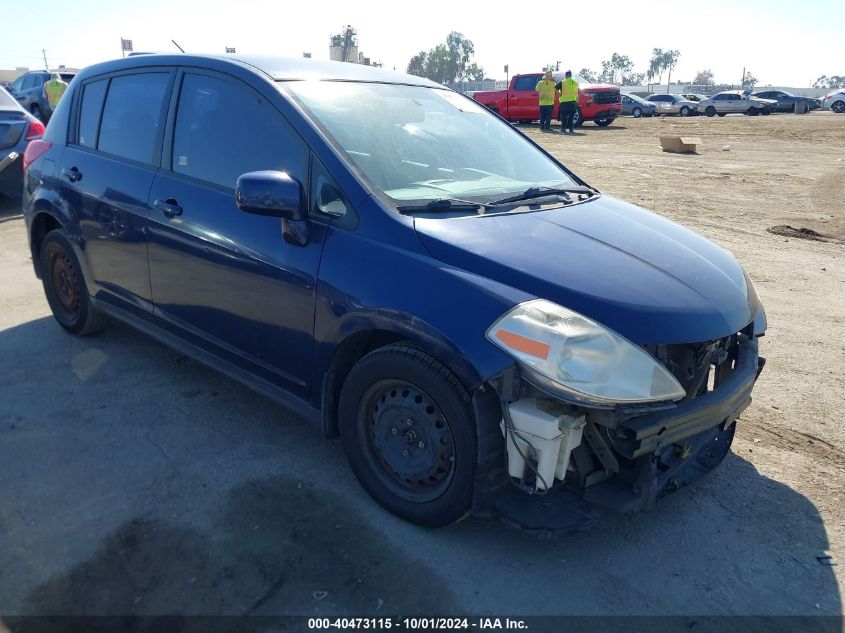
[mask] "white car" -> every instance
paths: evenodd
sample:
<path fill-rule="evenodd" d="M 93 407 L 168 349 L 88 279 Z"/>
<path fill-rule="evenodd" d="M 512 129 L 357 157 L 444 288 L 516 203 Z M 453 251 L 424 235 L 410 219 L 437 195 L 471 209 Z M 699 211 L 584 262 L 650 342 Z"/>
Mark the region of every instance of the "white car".
<path fill-rule="evenodd" d="M 831 92 L 821 99 L 821 108 L 831 110 L 836 113 L 845 113 L 845 88 L 838 89 Z"/>
<path fill-rule="evenodd" d="M 729 113 L 744 113 L 749 115 L 770 114 L 772 106 L 778 105 L 776 100 L 758 98 L 740 91 L 724 91 L 698 103 L 698 111 L 710 117 L 717 115 L 723 116 Z"/>

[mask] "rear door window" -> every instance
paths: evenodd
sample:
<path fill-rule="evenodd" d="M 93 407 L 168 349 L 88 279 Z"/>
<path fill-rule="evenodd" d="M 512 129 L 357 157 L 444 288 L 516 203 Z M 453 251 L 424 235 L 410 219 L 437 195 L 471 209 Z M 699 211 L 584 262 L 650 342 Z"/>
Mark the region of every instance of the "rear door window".
<path fill-rule="evenodd" d="M 137 73 L 112 78 L 105 101 L 97 146 L 99 150 L 116 156 L 143 163 L 151 164 L 155 163 L 153 155 L 161 125 L 164 104 L 170 75 L 167 71 L 155 73 Z"/>
<path fill-rule="evenodd" d="M 209 75 L 185 74 L 179 98 L 173 141 L 172 171 L 233 190 L 240 175 L 256 170 L 274 170 L 286 172 L 305 183 L 308 171 L 308 150 L 304 142 L 276 109 L 259 94 L 243 83 Z"/>
<path fill-rule="evenodd" d="M 543 75 L 525 75 L 517 78 L 514 84 L 514 91 L 534 91 L 538 82 L 539 82 Z"/>
<path fill-rule="evenodd" d="M 97 133 L 108 80 L 104 79 L 89 83 L 84 86 L 80 110 L 78 137 L 78 143 L 83 146 L 96 149 L 97 141 Z"/>

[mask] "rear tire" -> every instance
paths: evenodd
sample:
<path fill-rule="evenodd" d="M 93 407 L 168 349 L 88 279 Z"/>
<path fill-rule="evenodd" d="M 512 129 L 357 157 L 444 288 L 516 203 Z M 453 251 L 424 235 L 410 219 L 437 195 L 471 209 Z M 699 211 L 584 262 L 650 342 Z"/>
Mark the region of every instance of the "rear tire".
<path fill-rule="evenodd" d="M 705 110 L 705 115 L 709 117 L 713 117 L 717 114 L 716 110 L 714 106 L 707 106 Z"/>
<path fill-rule="evenodd" d="M 33 104 L 30 109 L 32 115 L 36 117 L 40 121 L 44 122 L 44 114 L 41 107 L 37 104 Z"/>
<path fill-rule="evenodd" d="M 77 336 L 84 336 L 100 332 L 108 323 L 108 318 L 94 308 L 84 282 L 82 267 L 68 239 L 62 230 L 56 229 L 46 235 L 41 246 L 40 259 L 40 269 L 44 291 L 54 317 L 65 330 Z"/>
<path fill-rule="evenodd" d="M 369 353 L 354 366 L 343 385 L 338 406 L 340 436 L 349 464 L 361 484 L 374 500 L 392 513 L 415 524 L 432 527 L 448 525 L 465 517 L 471 511 L 478 458 L 476 424 L 470 396 L 455 376 L 439 361 L 425 352 L 408 344 L 399 343 L 386 346 Z"/>
<path fill-rule="evenodd" d="M 582 127 L 584 122 L 582 116 L 582 112 L 579 106 L 573 116 L 573 127 Z"/>
<path fill-rule="evenodd" d="M 690 115 L 690 111 L 689 107 L 685 106 L 682 106 L 679 111 L 679 115 L 683 117 L 686 117 Z"/>
<path fill-rule="evenodd" d="M 596 126 L 601 127 L 607 127 L 611 125 L 613 123 L 614 119 L 601 119 L 595 121 Z"/>
<path fill-rule="evenodd" d="M 756 116 L 760 114 L 760 109 L 759 109 L 755 107 L 749 107 L 746 113 L 749 116 Z"/>

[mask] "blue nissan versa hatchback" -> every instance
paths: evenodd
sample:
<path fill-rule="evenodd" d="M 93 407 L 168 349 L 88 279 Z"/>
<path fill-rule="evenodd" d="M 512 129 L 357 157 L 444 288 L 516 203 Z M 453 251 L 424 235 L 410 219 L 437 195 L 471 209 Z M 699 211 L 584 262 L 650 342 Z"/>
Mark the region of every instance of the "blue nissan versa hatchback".
<path fill-rule="evenodd" d="M 568 517 L 568 507 L 638 510 L 707 473 L 724 459 L 763 362 L 757 346 L 767 322 L 753 285 L 728 251 L 658 215 L 599 193 L 516 129 L 470 99 L 425 79 L 350 64 L 284 59 L 241 59 L 186 55 L 144 55 L 98 64 L 79 73 L 51 119 L 44 138 L 30 143 L 25 155 L 24 208 L 34 266 L 57 322 L 74 335 L 93 334 L 114 317 L 218 369 L 322 425 L 327 436 L 339 435 L 352 469 L 369 494 L 391 512 L 418 524 L 438 526 L 477 514 L 507 513 L 517 521 L 543 523 L 542 512 Z"/>

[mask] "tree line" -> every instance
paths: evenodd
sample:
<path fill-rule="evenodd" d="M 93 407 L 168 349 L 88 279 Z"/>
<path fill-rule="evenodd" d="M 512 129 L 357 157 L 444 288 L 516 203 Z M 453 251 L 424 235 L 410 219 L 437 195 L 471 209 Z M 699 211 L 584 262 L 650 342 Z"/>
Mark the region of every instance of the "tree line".
<path fill-rule="evenodd" d="M 822 75 L 814 82 L 813 87 L 819 89 L 830 89 L 845 88 L 845 75 L 830 75 L 832 76 Z"/>
<path fill-rule="evenodd" d="M 480 81 L 485 78 L 484 69 L 472 60 L 475 50 L 474 43 L 459 32 L 451 32 L 444 42 L 427 51 L 421 51 L 410 60 L 406 70 L 410 74 L 425 77 L 441 84 L 449 84 L 463 80 Z M 676 66 L 681 54 L 679 50 L 654 48 L 646 72 L 636 72 L 634 64 L 629 56 L 613 52 L 610 58 L 601 62 L 601 72 L 596 72 L 588 68 L 583 68 L 577 73 L 590 82 L 597 83 L 602 82 L 625 86 L 642 85 L 647 81 L 662 84 L 664 73 L 667 73 L 667 89 L 671 79 L 671 74 Z M 830 89 L 845 87 L 845 75 L 821 75 L 813 84 L 813 88 Z M 695 85 L 708 86 L 716 85 L 712 70 L 707 69 L 698 71 L 691 84 Z M 742 79 L 742 88 L 752 90 L 759 81 L 750 71 L 746 71 Z M 557 69 L 551 63 L 544 69 Z"/>

